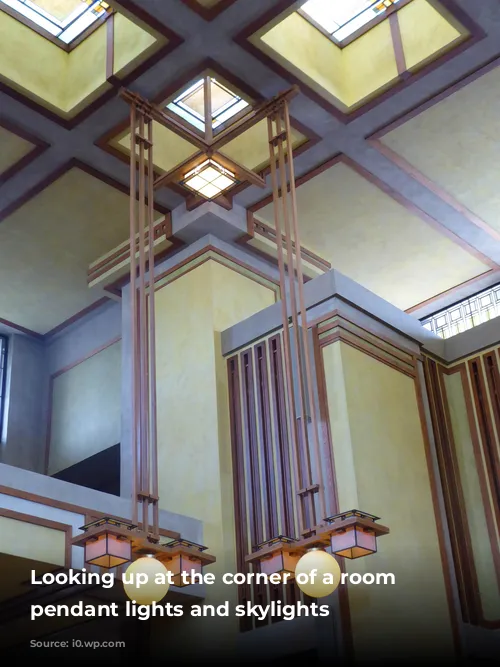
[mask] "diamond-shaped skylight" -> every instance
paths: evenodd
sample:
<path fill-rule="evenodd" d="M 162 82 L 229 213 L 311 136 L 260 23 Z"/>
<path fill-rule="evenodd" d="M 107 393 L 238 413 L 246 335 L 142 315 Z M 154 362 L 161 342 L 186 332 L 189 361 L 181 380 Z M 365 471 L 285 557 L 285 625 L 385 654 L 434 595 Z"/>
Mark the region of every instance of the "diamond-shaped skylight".
<path fill-rule="evenodd" d="M 205 106 L 206 79 L 202 78 L 186 90 L 170 103 L 166 107 L 202 132 L 206 131 Z M 210 77 L 211 119 L 212 130 L 215 131 L 232 118 L 249 107 L 248 103 L 239 96 L 231 91 L 216 78 Z"/>
<path fill-rule="evenodd" d="M 301 6 L 301 11 L 338 41 L 343 41 L 389 8 L 401 0 L 350 0 L 309 0 Z"/>
<path fill-rule="evenodd" d="M 69 44 L 100 18 L 111 11 L 109 4 L 100 0 L 37 0 L 33 3 L 29 0 L 0 0 L 0 5 L 5 5 L 30 21 L 43 30 L 58 38 L 65 44 Z"/>

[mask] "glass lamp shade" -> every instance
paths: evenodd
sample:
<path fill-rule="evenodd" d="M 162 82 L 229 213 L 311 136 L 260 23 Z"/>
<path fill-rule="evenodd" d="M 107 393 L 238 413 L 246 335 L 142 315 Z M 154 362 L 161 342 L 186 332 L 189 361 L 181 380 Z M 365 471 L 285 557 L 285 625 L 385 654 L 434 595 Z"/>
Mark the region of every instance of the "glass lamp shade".
<path fill-rule="evenodd" d="M 329 596 L 335 591 L 339 584 L 341 579 L 341 572 L 339 564 L 333 556 L 326 552 L 320 549 L 313 549 L 302 556 L 297 564 L 295 572 L 296 581 L 299 588 L 308 596 L 314 598 L 320 598 Z"/>
<path fill-rule="evenodd" d="M 85 545 L 85 562 L 87 563 L 106 568 L 113 568 L 128 562 L 132 559 L 132 546 L 130 541 L 123 537 L 117 536 L 110 533 L 105 533 L 89 540 Z"/>
<path fill-rule="evenodd" d="M 377 549 L 377 541 L 375 532 L 363 527 L 351 526 L 332 534 L 331 539 L 331 546 L 332 552 L 339 556 L 350 559 L 354 559 L 376 553 Z"/>
<path fill-rule="evenodd" d="M 127 569 L 125 576 L 130 583 L 124 583 L 124 590 L 127 596 L 138 604 L 143 605 L 150 605 L 156 602 L 160 602 L 166 595 L 169 589 L 168 575 L 166 567 L 158 560 L 151 555 L 134 560 Z M 148 580 L 142 583 L 137 575 L 141 575 Z"/>
<path fill-rule="evenodd" d="M 167 544 L 162 552 L 162 560 L 168 570 L 171 574 L 173 584 L 178 587 L 186 587 L 196 582 L 193 579 L 193 575 L 201 574 L 203 566 L 215 562 L 215 557 L 209 555 L 205 553 L 206 547 L 191 542 L 181 538 Z"/>
<path fill-rule="evenodd" d="M 296 540 L 282 536 L 280 536 L 258 546 L 255 552 L 245 557 L 246 562 L 259 566 L 261 573 L 271 576 L 276 574 L 281 575 L 281 580 L 285 582 L 293 579 L 296 566 L 304 551 L 298 549 Z"/>
<path fill-rule="evenodd" d="M 260 568 L 261 572 L 268 575 L 279 574 L 283 577 L 284 573 L 288 575 L 287 580 L 293 579 L 296 566 L 300 558 L 300 554 L 291 552 L 285 550 L 281 550 L 268 557 L 260 560 Z"/>
<path fill-rule="evenodd" d="M 388 527 L 376 523 L 379 517 L 357 510 L 351 510 L 326 519 L 328 530 L 325 534 L 329 539 L 332 553 L 350 559 L 354 559 L 377 553 L 377 538 L 390 532 Z"/>
<path fill-rule="evenodd" d="M 186 187 L 195 193 L 209 200 L 216 198 L 229 188 L 236 184 L 236 178 L 234 174 L 230 172 L 213 160 L 209 159 L 200 165 L 186 174 L 182 183 Z"/>
<path fill-rule="evenodd" d="M 164 563 L 168 571 L 172 573 L 172 578 L 173 584 L 177 587 L 184 587 L 192 584 L 193 582 L 192 577 L 193 573 L 198 574 L 202 574 L 202 565 L 201 561 L 185 555 L 178 554 L 170 560 Z"/>

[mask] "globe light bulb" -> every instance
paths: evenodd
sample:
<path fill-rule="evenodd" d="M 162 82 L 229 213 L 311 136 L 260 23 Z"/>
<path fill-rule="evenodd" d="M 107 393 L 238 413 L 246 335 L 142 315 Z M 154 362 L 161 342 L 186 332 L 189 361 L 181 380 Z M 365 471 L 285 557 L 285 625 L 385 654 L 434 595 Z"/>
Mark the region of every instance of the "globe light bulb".
<path fill-rule="evenodd" d="M 340 567 L 337 561 L 333 556 L 322 550 L 318 549 L 313 549 L 305 554 L 298 562 L 295 571 L 295 579 L 298 586 L 307 596 L 314 598 L 320 598 L 325 597 L 333 593 L 339 585 L 341 578 L 341 572 Z"/>
<path fill-rule="evenodd" d="M 126 571 L 127 578 L 132 579 L 132 583 L 124 583 L 124 589 L 127 596 L 138 604 L 146 605 L 150 605 L 163 599 L 169 590 L 168 575 L 168 570 L 163 564 L 152 556 L 147 556 L 138 559 L 129 565 Z M 156 583 L 156 575 L 164 575 L 163 579 L 164 583 Z M 144 576 L 140 577 L 141 574 L 147 576 L 147 580 L 144 584 Z"/>

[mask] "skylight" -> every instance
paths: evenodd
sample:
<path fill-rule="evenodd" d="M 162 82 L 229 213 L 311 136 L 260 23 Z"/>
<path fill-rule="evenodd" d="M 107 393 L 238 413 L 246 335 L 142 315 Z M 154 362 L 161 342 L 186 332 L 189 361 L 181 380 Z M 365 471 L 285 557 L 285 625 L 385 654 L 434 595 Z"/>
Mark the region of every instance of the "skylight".
<path fill-rule="evenodd" d="M 0 0 L 1 4 L 8 6 L 40 28 L 61 40 L 64 44 L 69 44 L 100 18 L 111 12 L 109 4 L 100 0 L 38 0 L 34 2 L 27 0 Z"/>
<path fill-rule="evenodd" d="M 422 325 L 426 328 L 442 338 L 448 338 L 479 325 L 489 320 L 500 316 L 500 284 L 493 287 L 437 313 L 429 318 L 422 320 Z"/>
<path fill-rule="evenodd" d="M 167 106 L 167 108 L 201 131 L 205 133 L 205 79 L 201 79 L 186 90 Z M 250 106 L 247 102 L 235 94 L 214 78 L 210 78 L 211 116 L 212 129 L 216 130 L 229 120 Z"/>
<path fill-rule="evenodd" d="M 301 8 L 302 12 L 315 23 L 325 30 L 337 41 L 341 42 L 369 23 L 375 18 L 400 1 L 400 0 L 351 0 L 308 0 Z"/>

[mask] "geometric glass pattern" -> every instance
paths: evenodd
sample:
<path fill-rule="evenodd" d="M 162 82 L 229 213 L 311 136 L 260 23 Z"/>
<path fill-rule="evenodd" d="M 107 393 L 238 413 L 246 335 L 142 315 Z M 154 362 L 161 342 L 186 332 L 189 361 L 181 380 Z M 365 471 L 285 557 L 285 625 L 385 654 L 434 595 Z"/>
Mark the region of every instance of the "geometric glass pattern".
<path fill-rule="evenodd" d="M 422 325 L 426 328 L 442 338 L 449 338 L 499 316 L 500 316 L 500 284 L 493 287 L 433 315 L 421 321 Z"/>
<path fill-rule="evenodd" d="M 29 0 L 0 0 L 3 4 L 8 6 L 44 30 L 68 45 L 96 21 L 107 13 L 111 13 L 111 8 L 109 4 L 100 0 L 37 0 L 33 3 Z"/>
<path fill-rule="evenodd" d="M 170 103 L 167 108 L 181 117 L 202 132 L 205 132 L 205 79 L 200 79 Z M 248 103 L 214 78 L 210 78 L 211 118 L 212 130 L 218 130 L 224 123 L 249 106 Z"/>
<path fill-rule="evenodd" d="M 182 184 L 186 187 L 198 194 L 209 200 L 213 199 L 229 188 L 237 183 L 235 176 L 213 160 L 209 159 L 185 175 Z"/>
<path fill-rule="evenodd" d="M 6 336 L 0 335 L 0 441 L 1 443 L 3 432 L 3 422 L 5 401 L 6 387 L 7 361 L 7 346 L 8 340 Z"/>
<path fill-rule="evenodd" d="M 299 8 L 314 22 L 331 35 L 336 41 L 341 42 L 401 0 L 345 0 L 309 0 Z"/>

